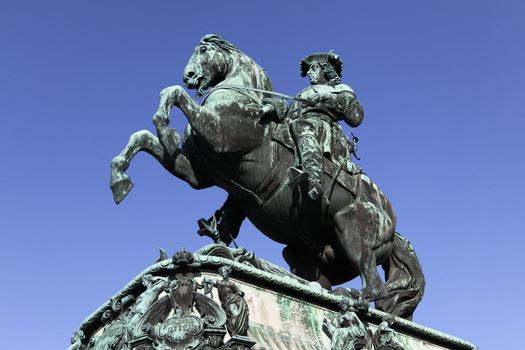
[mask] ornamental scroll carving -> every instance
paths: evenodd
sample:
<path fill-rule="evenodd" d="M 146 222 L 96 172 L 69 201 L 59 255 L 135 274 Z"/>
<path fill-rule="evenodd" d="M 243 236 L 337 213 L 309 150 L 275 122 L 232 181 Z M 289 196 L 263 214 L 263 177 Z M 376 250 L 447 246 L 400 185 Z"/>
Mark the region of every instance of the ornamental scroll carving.
<path fill-rule="evenodd" d="M 197 280 L 191 272 L 177 274 L 175 277 L 154 276 L 150 274 L 142 275 L 142 283 L 146 290 L 136 297 L 130 296 L 117 301 L 110 301 L 111 308 L 106 311 L 100 320 L 101 326 L 89 339 L 84 340 L 84 332 L 80 330 L 74 334 L 69 350 L 242 350 L 251 348 L 256 343 L 247 337 L 249 312 L 243 293 L 233 281 L 228 278 L 231 270 L 223 267 L 222 279 L 214 280 L 208 277 Z M 220 300 L 220 305 L 212 298 L 215 290 Z M 184 251 L 178 258 L 192 259 Z M 229 339 L 225 343 L 224 336 L 229 333 Z"/>

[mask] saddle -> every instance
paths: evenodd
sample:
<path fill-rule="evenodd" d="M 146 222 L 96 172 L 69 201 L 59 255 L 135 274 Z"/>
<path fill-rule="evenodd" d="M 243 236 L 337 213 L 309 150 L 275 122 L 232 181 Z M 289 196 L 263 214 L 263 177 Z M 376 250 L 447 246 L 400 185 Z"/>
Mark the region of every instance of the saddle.
<path fill-rule="evenodd" d="M 217 159 L 217 155 L 206 151 L 206 147 L 197 139 L 193 138 L 193 132 L 190 128 L 189 137 L 186 142 L 191 143 L 191 147 L 194 152 L 202 157 L 202 159 L 207 159 L 206 166 L 212 168 L 215 174 L 215 181 L 220 185 L 227 185 L 231 188 L 231 192 L 238 196 L 252 200 L 254 204 L 261 206 L 265 203 L 283 188 L 288 185 L 293 177 L 288 166 L 278 162 L 269 172 L 261 183 L 255 189 L 249 189 L 234 181 L 231 175 L 226 171 L 224 167 L 217 165 L 222 163 L 225 160 Z M 324 173 L 332 180 L 324 184 L 329 186 L 325 193 L 328 200 L 336 183 L 349 192 L 356 197 L 356 186 L 358 175 L 363 173 L 361 169 L 351 161 L 348 155 L 345 161 L 338 163 L 331 159 L 336 155 L 340 156 L 340 154 L 332 152 L 330 158 L 326 154 L 323 158 L 323 167 Z M 282 123 L 271 123 L 269 138 L 277 144 L 281 144 L 285 149 L 293 154 L 296 152 L 296 147 L 290 131 L 289 122 L 286 118 Z M 340 133 L 337 137 L 341 137 Z"/>

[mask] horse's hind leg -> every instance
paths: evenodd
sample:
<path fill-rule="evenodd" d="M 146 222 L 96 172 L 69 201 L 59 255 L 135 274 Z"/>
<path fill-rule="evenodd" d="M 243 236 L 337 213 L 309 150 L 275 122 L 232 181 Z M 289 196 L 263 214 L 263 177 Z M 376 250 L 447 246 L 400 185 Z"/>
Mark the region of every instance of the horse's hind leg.
<path fill-rule="evenodd" d="M 378 210 L 376 206 L 369 202 L 356 202 L 343 209 L 334 215 L 334 219 L 336 238 L 343 253 L 353 269 L 359 273 L 361 277 L 363 285 L 363 296 L 370 301 L 380 299 L 386 296 L 387 292 L 386 288 L 379 275 L 377 268 L 375 247 L 381 246 L 380 242 L 382 237 L 388 236 L 385 232 L 391 229 L 388 224 L 388 220 L 384 216 L 385 214 Z"/>
<path fill-rule="evenodd" d="M 332 285 L 329 279 L 322 273 L 319 265 L 320 263 L 320 259 L 319 254 L 314 253 L 304 248 L 303 249 L 292 246 L 286 246 L 283 250 L 283 257 L 288 264 L 292 273 L 307 280 L 318 282 L 322 287 L 330 290 Z"/>

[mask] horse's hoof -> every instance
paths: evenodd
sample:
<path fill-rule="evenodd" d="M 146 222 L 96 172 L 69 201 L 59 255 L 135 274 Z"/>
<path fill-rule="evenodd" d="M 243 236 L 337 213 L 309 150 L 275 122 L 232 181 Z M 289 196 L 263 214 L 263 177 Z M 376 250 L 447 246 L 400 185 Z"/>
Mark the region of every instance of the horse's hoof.
<path fill-rule="evenodd" d="M 113 195 L 116 204 L 119 204 L 127 195 L 131 190 L 133 186 L 133 184 L 131 180 L 128 176 L 124 174 L 120 179 L 114 182 L 112 182 L 111 187 L 110 185 Z"/>

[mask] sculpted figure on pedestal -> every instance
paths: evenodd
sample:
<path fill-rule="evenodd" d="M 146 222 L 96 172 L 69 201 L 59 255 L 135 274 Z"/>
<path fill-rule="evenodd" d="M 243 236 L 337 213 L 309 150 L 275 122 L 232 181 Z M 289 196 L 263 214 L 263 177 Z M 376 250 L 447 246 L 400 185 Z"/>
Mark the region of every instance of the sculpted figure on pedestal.
<path fill-rule="evenodd" d="M 331 345 L 330 350 L 372 350 L 373 348 L 371 333 L 359 318 L 356 312 L 357 310 L 352 307 L 348 299 L 344 298 L 339 302 L 340 311 L 339 315 L 334 320 L 330 321 L 325 319 L 324 324 L 325 333 L 331 338 Z"/>
<path fill-rule="evenodd" d="M 227 317 L 226 327 L 230 336 L 246 336 L 248 331 L 249 310 L 245 300 L 244 299 L 244 293 L 238 288 L 236 284 L 229 279 L 229 276 L 231 272 L 231 268 L 227 266 L 223 266 L 218 270 L 223 279 L 216 282 L 216 286 L 218 291 L 219 300 L 221 301 L 221 306 L 225 312 Z"/>
<path fill-rule="evenodd" d="M 272 91 L 270 79 L 259 65 L 233 45 L 216 35 L 206 35 L 197 46 L 184 71 L 184 82 L 188 88 L 197 90 L 197 96 L 204 96 L 199 104 L 180 86 L 172 86 L 162 89 L 159 108 L 152 119 L 158 136 L 144 130 L 134 133 L 125 148 L 112 161 L 111 187 L 116 203 L 122 201 L 132 188 L 132 182 L 125 172 L 136 153 L 142 151 L 150 153 L 171 173 L 198 190 L 217 185 L 227 191 L 229 204 L 216 214 L 216 228 L 203 222 L 203 227 L 214 239 L 229 244 L 237 234 L 241 222 L 246 216 L 263 234 L 287 246 L 283 253 L 293 273 L 308 280 L 317 282 L 327 289 L 359 276 L 363 283 L 362 295 L 369 301 L 377 300 L 383 310 L 409 319 L 423 295 L 424 280 L 417 256 L 407 241 L 395 232 L 396 218 L 390 202 L 376 184 L 348 160 L 350 143 L 337 131 L 339 119 L 357 127 L 362 119 L 362 111 L 351 88 L 340 83 L 341 61 L 334 53 L 310 55 L 303 60 L 302 73 L 310 77 L 312 85 L 300 94 L 281 120 L 263 118 L 268 99 L 281 95 Z M 189 124 L 183 136 L 169 126 L 172 107 L 178 107 Z M 382 265 L 386 273 L 386 285 L 379 276 L 376 265 Z M 278 115 L 288 108 L 281 103 L 275 104 Z M 309 174 L 306 182 L 301 174 Z M 332 141 L 325 143 L 328 134 Z M 234 205 L 238 210 L 228 211 Z"/>
<path fill-rule="evenodd" d="M 393 324 L 393 317 L 385 317 L 379 325 L 377 329 L 374 334 L 375 350 L 405 350 L 405 347 L 400 343 L 394 330 L 389 327 Z"/>

